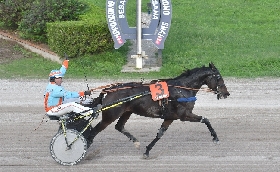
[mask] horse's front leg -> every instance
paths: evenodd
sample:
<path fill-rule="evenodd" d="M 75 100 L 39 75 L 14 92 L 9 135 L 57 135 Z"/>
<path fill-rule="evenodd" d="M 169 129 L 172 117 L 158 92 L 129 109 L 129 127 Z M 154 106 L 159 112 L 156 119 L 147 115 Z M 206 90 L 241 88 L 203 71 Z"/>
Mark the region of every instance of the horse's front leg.
<path fill-rule="evenodd" d="M 194 114 L 190 111 L 185 111 L 185 114 L 181 117 L 181 121 L 199 122 L 204 123 L 205 123 L 211 134 L 212 137 L 213 135 L 213 141 L 214 143 L 218 143 L 219 140 L 215 131 L 212 127 L 208 119 L 201 116 L 196 115 Z"/>
<path fill-rule="evenodd" d="M 162 122 L 161 128 L 160 128 L 158 133 L 157 134 L 156 138 L 146 147 L 146 151 L 143 155 L 143 156 L 146 160 L 149 156 L 149 152 L 153 147 L 158 140 L 163 136 L 164 132 L 168 129 L 169 125 L 174 121 L 172 120 L 164 120 L 163 124 Z"/>
<path fill-rule="evenodd" d="M 212 127 L 208 119 L 201 116 L 195 115 L 197 114 L 192 113 L 192 111 L 194 107 L 195 103 L 193 102 L 194 103 L 179 104 L 177 107 L 177 113 L 181 121 L 199 122 L 204 123 L 205 123 L 209 130 L 211 134 L 212 137 L 213 135 L 213 141 L 216 143 L 218 143 L 219 140 L 216 133 Z"/>
<path fill-rule="evenodd" d="M 207 118 L 203 118 L 203 116 L 200 121 L 201 123 L 205 123 L 211 134 L 212 137 L 213 135 L 213 141 L 214 143 L 218 143 L 219 141 L 219 140 L 215 131 L 212 127 L 208 119 Z"/>

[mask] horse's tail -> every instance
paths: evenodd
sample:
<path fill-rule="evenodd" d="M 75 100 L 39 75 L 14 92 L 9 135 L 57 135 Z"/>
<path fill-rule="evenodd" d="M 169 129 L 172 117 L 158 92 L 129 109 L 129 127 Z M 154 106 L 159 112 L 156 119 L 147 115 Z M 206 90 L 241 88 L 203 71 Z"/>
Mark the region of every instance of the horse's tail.
<path fill-rule="evenodd" d="M 101 92 L 98 97 L 94 98 L 92 103 L 92 107 L 95 107 L 99 104 L 103 105 L 102 104 L 102 103 L 104 96 L 105 93 Z"/>

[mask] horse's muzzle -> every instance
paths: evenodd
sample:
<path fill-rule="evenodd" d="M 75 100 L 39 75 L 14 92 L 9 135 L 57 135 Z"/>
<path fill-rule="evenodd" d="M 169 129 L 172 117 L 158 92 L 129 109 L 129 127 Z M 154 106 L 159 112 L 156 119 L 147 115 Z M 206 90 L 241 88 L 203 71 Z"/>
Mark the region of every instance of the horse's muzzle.
<path fill-rule="evenodd" d="M 225 99 L 231 94 L 229 92 L 225 92 L 227 93 L 219 92 L 218 90 L 217 94 L 217 98 L 218 100 L 221 99 Z"/>

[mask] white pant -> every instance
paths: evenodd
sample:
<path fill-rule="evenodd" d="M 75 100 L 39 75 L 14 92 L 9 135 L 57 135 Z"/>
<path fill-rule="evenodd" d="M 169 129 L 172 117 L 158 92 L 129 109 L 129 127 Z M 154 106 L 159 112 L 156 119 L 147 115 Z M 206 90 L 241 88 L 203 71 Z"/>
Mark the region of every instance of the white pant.
<path fill-rule="evenodd" d="M 59 116 L 69 113 L 73 111 L 73 112 L 78 113 L 88 110 L 90 110 L 90 108 L 89 107 L 85 107 L 75 102 L 71 102 L 63 104 L 62 104 L 58 106 L 53 108 L 47 112 L 47 115 L 52 116 Z"/>
<path fill-rule="evenodd" d="M 92 99 L 85 99 L 85 100 L 78 98 L 68 98 L 70 99 L 65 99 L 63 100 L 63 104 L 71 102 L 81 103 L 84 104 L 88 104 L 92 103 Z"/>
<path fill-rule="evenodd" d="M 63 100 L 63 104 L 69 103 L 70 102 L 74 102 L 78 103 L 82 101 L 81 100 L 80 98 L 68 98 L 70 99 L 65 99 Z"/>

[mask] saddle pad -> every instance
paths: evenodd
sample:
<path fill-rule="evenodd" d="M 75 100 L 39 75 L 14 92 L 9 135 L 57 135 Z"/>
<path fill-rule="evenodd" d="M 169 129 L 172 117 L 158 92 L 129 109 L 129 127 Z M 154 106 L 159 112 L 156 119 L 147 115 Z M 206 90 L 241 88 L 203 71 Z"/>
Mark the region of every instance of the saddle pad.
<path fill-rule="evenodd" d="M 165 82 L 158 82 L 154 84 L 152 84 L 150 85 L 150 89 L 152 97 L 153 100 L 156 101 L 160 100 L 164 98 L 168 98 L 169 97 L 169 93 L 167 83 Z"/>

